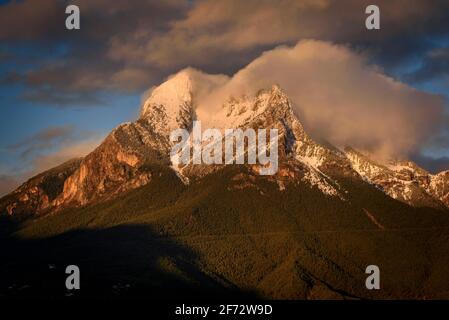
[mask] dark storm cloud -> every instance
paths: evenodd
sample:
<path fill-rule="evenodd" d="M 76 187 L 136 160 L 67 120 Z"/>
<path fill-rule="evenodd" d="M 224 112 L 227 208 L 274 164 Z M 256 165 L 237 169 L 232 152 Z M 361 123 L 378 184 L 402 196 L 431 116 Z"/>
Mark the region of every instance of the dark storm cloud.
<path fill-rule="evenodd" d="M 135 1 L 83 0 L 25 0 L 13 1 L 0 6 L 0 39 L 16 41 L 25 40 L 35 40 L 39 41 L 64 37 L 73 36 L 73 32 L 66 30 L 65 25 L 66 14 L 65 9 L 67 5 L 74 4 L 80 6 L 82 27 L 76 34 L 83 41 L 89 38 L 93 38 L 107 40 L 111 35 L 135 30 L 138 26 L 145 27 L 150 27 L 149 31 L 161 30 L 169 20 L 179 17 L 182 8 L 186 8 L 187 1 L 179 0 L 156 1 L 156 0 Z"/>
<path fill-rule="evenodd" d="M 115 61 L 108 58 L 110 42 L 129 37 L 140 38 L 139 31 L 148 37 L 168 30 L 174 20 L 180 18 L 188 8 L 188 0 L 148 1 L 107 1 L 103 0 L 91 1 L 84 0 L 72 1 L 44 0 L 46 1 L 26 0 L 0 6 L 0 21 L 0 39 L 11 46 L 18 43 L 33 44 L 37 47 L 47 46 L 47 50 L 42 53 L 42 61 L 34 63 L 32 67 L 14 71 L 0 76 L 0 85 L 21 83 L 33 88 L 33 92 L 21 96 L 32 101 L 43 101 L 57 106 L 76 105 L 80 103 L 95 102 L 93 98 L 101 90 L 111 90 L 128 93 L 146 89 L 151 82 L 158 81 L 161 72 L 140 61 Z M 81 16 L 81 29 L 76 31 L 65 30 L 65 4 L 70 3 L 80 6 Z M 68 49 L 64 54 L 48 61 L 47 57 L 62 46 Z M 5 53 L 0 63 L 16 63 L 18 58 Z M 29 55 L 34 56 L 31 47 Z"/>
<path fill-rule="evenodd" d="M 77 58 L 66 61 L 58 61 L 44 65 L 39 68 L 21 73 L 15 72 L 10 72 L 0 78 L 0 85 L 15 84 L 19 83 L 27 86 L 28 88 L 20 97 L 26 101 L 44 103 L 58 107 L 103 105 L 103 101 L 99 95 L 107 91 L 112 91 L 126 94 L 147 89 L 147 84 L 159 80 L 154 78 L 154 70 L 145 67 L 141 68 L 133 66 L 121 66 L 116 63 L 110 63 L 103 61 L 92 60 L 88 63 L 84 63 L 82 59 Z M 96 63 L 95 67 L 89 63 Z"/>
<path fill-rule="evenodd" d="M 391 67 L 397 67 L 428 50 L 429 39 L 449 33 L 449 27 L 446 22 L 449 17 L 449 1 L 422 1 L 416 0 L 376 1 L 381 10 L 381 31 L 368 31 L 365 27 L 365 7 L 373 1 L 355 0 L 305 0 L 301 1 L 291 0 L 276 1 L 258 0 L 239 1 L 235 0 L 208 0 L 198 2 L 191 8 L 185 18 L 177 20 L 168 32 L 149 37 L 114 39 L 111 43 L 109 56 L 116 61 L 143 61 L 161 68 L 178 67 L 189 65 L 204 69 L 229 73 L 229 67 L 239 68 L 251 60 L 250 55 L 280 44 L 293 44 L 302 39 L 309 38 L 350 44 L 357 48 L 368 51 L 377 60 Z"/>
<path fill-rule="evenodd" d="M 26 1 L 12 1 L 6 4 L 0 6 L 0 39 L 14 41 L 36 39 L 51 39 L 60 36 L 64 30 L 59 26 L 64 25 L 65 13 L 63 2 L 52 0 L 28 0 Z"/>
<path fill-rule="evenodd" d="M 54 90 L 38 89 L 40 90 L 33 89 L 35 90 L 29 90 L 23 93 L 20 97 L 24 100 L 35 103 L 51 105 L 62 108 L 75 106 L 80 107 L 96 105 L 104 105 L 105 102 L 100 99 L 97 95 L 90 91 L 86 92 L 59 92 Z"/>
<path fill-rule="evenodd" d="M 381 7 L 381 31 L 366 31 L 364 23 L 366 6 L 372 2 L 367 0 L 302 0 L 287 0 L 275 1 L 261 0 L 149 1 L 132 1 L 80 0 L 72 2 L 81 8 L 81 31 L 66 31 L 61 16 L 61 11 L 64 18 L 64 1 L 50 0 L 27 0 L 0 6 L 1 39 L 9 40 L 32 39 L 39 41 L 46 39 L 55 39 L 55 45 L 62 41 L 69 45 L 68 54 L 54 62 L 54 66 L 36 66 L 37 70 L 22 73 L 32 86 L 46 85 L 58 89 L 62 87 L 71 90 L 88 90 L 109 89 L 140 90 L 160 81 L 164 77 L 178 69 L 189 65 L 203 69 L 208 72 L 223 72 L 229 74 L 241 68 L 265 50 L 280 44 L 293 44 L 304 38 L 310 38 L 350 44 L 357 49 L 366 51 L 384 66 L 398 67 L 429 50 L 429 39 L 449 34 L 449 2 L 444 0 L 419 1 L 415 0 L 375 1 Z"/>

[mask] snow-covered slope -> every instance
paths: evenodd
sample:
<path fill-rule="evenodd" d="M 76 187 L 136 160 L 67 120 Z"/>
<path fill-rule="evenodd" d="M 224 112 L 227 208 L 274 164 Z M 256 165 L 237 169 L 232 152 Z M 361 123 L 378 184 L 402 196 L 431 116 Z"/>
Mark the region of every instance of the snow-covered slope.
<path fill-rule="evenodd" d="M 449 207 L 449 170 L 447 170 L 431 176 L 430 183 L 428 189 L 431 194 L 439 199 L 448 207 Z"/>
<path fill-rule="evenodd" d="M 243 129 L 250 128 L 258 129 L 262 128 L 269 129 L 277 129 L 279 134 L 279 154 L 280 172 L 285 175 L 288 170 L 295 171 L 289 173 L 290 177 L 287 182 L 280 174 L 273 175 L 273 179 L 277 179 L 284 189 L 286 183 L 296 183 L 303 182 L 329 196 L 334 196 L 342 198 L 343 190 L 319 168 L 330 159 L 336 156 L 335 152 L 327 149 L 314 142 L 305 132 L 302 125 L 293 111 L 291 103 L 283 90 L 278 85 L 274 85 L 269 89 L 262 89 L 254 95 L 246 95 L 239 97 L 231 97 L 223 103 L 222 107 L 212 121 L 208 119 L 204 121 L 198 114 L 196 119 L 207 125 L 204 127 L 211 127 L 221 130 L 239 128 Z M 222 166 L 190 165 L 175 168 L 180 175 L 187 179 L 192 176 L 202 176 L 220 168 Z M 341 161 L 346 161 L 345 157 L 340 155 Z M 258 171 L 257 165 L 252 165 L 254 170 Z"/>
<path fill-rule="evenodd" d="M 153 90 L 150 96 L 145 102 L 142 108 L 141 118 L 148 119 L 150 123 L 154 125 L 154 129 L 158 132 L 167 134 L 177 128 L 188 128 L 192 122 L 194 113 L 192 100 L 193 84 L 192 74 L 188 71 L 184 71 L 179 73 Z"/>
<path fill-rule="evenodd" d="M 389 161 L 384 164 L 380 163 L 357 151 L 349 147 L 345 149 L 347 158 L 350 160 L 352 167 L 365 181 L 375 185 L 393 198 L 407 203 L 411 205 L 439 207 L 443 204 L 448 205 L 447 199 L 448 195 L 447 184 L 447 176 L 443 173 L 436 175 L 432 175 L 411 161 L 402 160 L 396 161 Z"/>

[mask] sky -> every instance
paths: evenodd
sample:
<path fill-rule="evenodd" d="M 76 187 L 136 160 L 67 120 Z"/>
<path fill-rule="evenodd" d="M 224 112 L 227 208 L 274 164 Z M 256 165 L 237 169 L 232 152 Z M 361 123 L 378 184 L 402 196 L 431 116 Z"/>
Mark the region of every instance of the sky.
<path fill-rule="evenodd" d="M 119 123 L 137 118 L 144 93 L 177 71 L 189 67 L 213 74 L 225 74 L 231 79 L 228 87 L 255 83 L 255 78 L 278 82 L 299 101 L 304 121 L 331 140 L 399 150 L 431 172 L 449 169 L 449 0 L 395 0 L 375 1 L 353 0 L 201 0 L 132 1 L 118 0 L 32 0 L 10 1 L 0 0 L 0 195 L 8 192 L 33 175 L 70 159 L 88 153 Z M 65 6 L 75 3 L 81 10 L 81 30 L 65 29 Z M 379 5 L 381 15 L 381 30 L 365 29 L 365 8 L 370 4 Z M 347 122 L 348 116 L 358 115 L 357 121 Z M 336 119 L 330 127 L 330 119 Z"/>

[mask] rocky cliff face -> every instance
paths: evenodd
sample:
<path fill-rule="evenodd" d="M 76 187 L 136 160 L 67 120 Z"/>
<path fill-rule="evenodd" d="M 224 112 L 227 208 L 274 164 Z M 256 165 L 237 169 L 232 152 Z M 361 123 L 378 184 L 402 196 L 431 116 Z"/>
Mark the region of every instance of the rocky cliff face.
<path fill-rule="evenodd" d="M 52 204 L 55 200 L 63 191 L 64 187 L 64 183 L 80 166 L 83 159 L 74 159 L 52 169 L 42 173 L 30 179 L 13 192 L 0 200 L 0 214 L 20 216 L 27 216 L 43 214 L 50 212 L 53 208 Z"/>
<path fill-rule="evenodd" d="M 164 156 L 167 146 L 159 144 L 158 135 L 142 121 L 134 123 L 121 125 L 113 131 L 97 149 L 83 159 L 78 169 L 65 181 L 63 190 L 52 204 L 56 207 L 71 205 L 83 205 L 96 200 L 111 198 L 122 192 L 147 184 L 151 178 L 151 173 L 147 166 L 154 163 L 167 163 L 168 159 Z"/>
<path fill-rule="evenodd" d="M 112 198 L 122 193 L 147 184 L 157 172 L 157 166 L 172 167 L 183 182 L 188 183 L 189 179 L 198 179 L 224 166 L 192 165 L 172 166 L 169 155 L 172 146 L 169 140 L 169 134 L 173 129 L 184 128 L 191 131 L 193 120 L 203 120 L 206 125 L 220 130 L 240 128 L 269 129 L 279 129 L 279 171 L 269 179 L 276 180 L 281 191 L 293 183 L 305 183 L 311 188 L 316 188 L 328 196 L 344 200 L 347 192 L 339 184 L 334 176 L 344 176 L 362 180 L 377 187 L 391 197 L 414 206 L 428 206 L 442 208 L 449 205 L 449 170 L 433 176 L 410 161 L 397 161 L 381 164 L 351 148 L 340 150 L 333 146 L 320 144 L 311 139 L 305 131 L 286 94 L 276 84 L 270 89 L 264 89 L 255 94 L 229 98 L 211 119 L 203 119 L 196 113 L 195 96 L 195 77 L 192 70 L 184 70 L 155 89 L 144 104 L 140 118 L 134 122 L 123 124 L 113 130 L 98 148 L 84 158 L 72 161 L 35 177 L 1 200 L 0 211 L 10 215 L 31 215 L 55 212 L 63 208 L 83 205 Z M 259 170 L 258 165 L 249 165 L 255 171 Z"/>

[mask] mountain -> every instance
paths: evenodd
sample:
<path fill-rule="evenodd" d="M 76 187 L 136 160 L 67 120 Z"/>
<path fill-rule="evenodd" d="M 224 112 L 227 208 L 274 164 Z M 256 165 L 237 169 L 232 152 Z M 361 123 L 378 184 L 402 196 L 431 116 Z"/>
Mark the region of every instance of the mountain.
<path fill-rule="evenodd" d="M 0 199 L 0 207 L 3 214 L 24 216 L 37 215 L 49 212 L 53 207 L 52 202 L 63 192 L 65 182 L 79 167 L 82 159 L 73 159 L 57 167 L 42 173 L 30 179 L 10 194 Z"/>
<path fill-rule="evenodd" d="M 194 104 L 195 70 L 186 69 L 155 89 L 143 106 L 141 116 L 136 122 L 122 124 L 112 131 L 99 147 L 83 159 L 72 161 L 30 180 L 2 201 L 2 211 L 6 210 L 9 215 L 24 213 L 28 215 L 49 213 L 67 207 L 83 205 L 112 198 L 119 194 L 147 184 L 151 179 L 152 174 L 147 167 L 154 164 L 170 167 L 169 155 L 171 146 L 169 139 L 170 132 L 178 128 L 191 129 L 194 119 L 199 120 L 211 127 L 223 130 L 227 128 L 277 128 L 279 132 L 280 169 L 274 178 L 281 184 L 302 180 L 331 196 L 344 197 L 345 192 L 332 177 L 334 174 L 351 177 L 357 177 L 377 187 L 393 198 L 415 206 L 429 206 L 434 207 L 449 206 L 448 172 L 432 175 L 411 161 L 398 161 L 385 164 L 378 163 L 367 156 L 349 147 L 342 150 L 332 146 L 318 144 L 308 136 L 293 109 L 287 96 L 276 84 L 269 90 L 260 90 L 255 96 L 244 96 L 238 99 L 230 97 L 223 105 L 212 121 L 198 118 Z M 189 165 L 185 168 L 176 168 L 177 172 L 188 178 L 204 175 L 217 167 Z M 58 180 L 54 182 L 54 190 L 48 191 L 45 185 L 54 180 L 55 172 L 58 176 Z M 291 179 L 283 178 L 288 175 Z"/>
<path fill-rule="evenodd" d="M 350 159 L 353 169 L 359 173 L 362 178 L 378 187 L 393 198 L 415 206 L 427 206 L 436 207 L 449 206 L 447 199 L 448 195 L 446 186 L 448 173 L 447 171 L 434 175 L 430 174 L 411 161 L 390 161 L 385 164 L 378 163 L 370 159 L 366 156 L 349 147 L 345 149 L 348 159 Z"/>
<path fill-rule="evenodd" d="M 340 149 L 327 143 L 318 143 L 308 135 L 285 92 L 277 85 L 238 97 L 227 97 L 211 117 L 198 109 L 200 89 L 206 85 L 213 86 L 221 80 L 202 75 L 192 69 L 185 69 L 155 88 L 144 104 L 138 120 L 117 126 L 92 153 L 81 159 L 76 159 L 34 177 L 0 201 L 1 216 L 10 221 L 3 243 L 9 264 L 0 265 L 1 274 L 14 273 L 10 281 L 22 282 L 39 291 L 43 285 L 24 277 L 23 264 L 43 265 L 50 260 L 62 265 L 74 257 L 62 248 L 71 248 L 77 260 L 87 266 L 92 293 L 102 291 L 114 281 L 132 283 L 133 295 L 140 295 L 142 290 L 164 288 L 170 297 L 170 288 L 182 286 L 186 292 L 216 290 L 222 294 L 239 294 L 278 298 L 346 298 L 449 297 L 449 286 L 445 272 L 449 218 L 449 171 L 433 175 L 408 160 L 392 160 L 384 163 L 350 147 Z M 279 168 L 275 175 L 259 175 L 260 165 L 173 165 L 170 160 L 170 131 L 179 128 L 192 130 L 194 120 L 199 120 L 204 126 L 223 130 L 227 128 L 278 129 Z M 381 267 L 384 291 L 366 291 L 364 269 L 371 263 Z M 100 278 L 97 272 L 98 265 L 114 267 Z M 40 258 L 30 262 L 26 257 L 39 252 Z M 115 284 L 123 295 L 126 286 Z"/>

